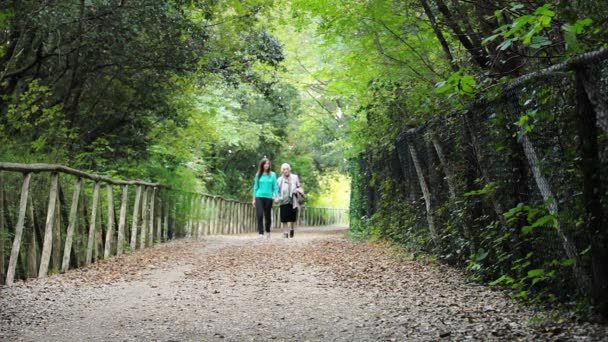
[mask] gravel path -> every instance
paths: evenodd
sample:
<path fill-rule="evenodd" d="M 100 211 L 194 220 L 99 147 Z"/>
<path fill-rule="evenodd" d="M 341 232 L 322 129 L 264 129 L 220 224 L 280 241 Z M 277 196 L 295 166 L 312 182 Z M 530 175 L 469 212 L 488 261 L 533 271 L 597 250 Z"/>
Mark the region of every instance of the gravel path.
<path fill-rule="evenodd" d="M 515 340 L 603 340 L 608 334 L 607 326 L 569 323 L 531 324 L 541 313 L 521 306 L 496 289 L 467 282 L 459 272 L 448 267 L 411 261 L 382 243 L 353 242 L 343 238 L 344 228 L 306 228 L 298 231 L 295 239 L 285 240 L 276 233 L 270 241 L 259 240 L 253 235 L 205 237 L 204 241 L 175 241 L 46 279 L 20 283 L 10 288 L 0 288 L 0 341 L 246 341 L 356 341 Z"/>

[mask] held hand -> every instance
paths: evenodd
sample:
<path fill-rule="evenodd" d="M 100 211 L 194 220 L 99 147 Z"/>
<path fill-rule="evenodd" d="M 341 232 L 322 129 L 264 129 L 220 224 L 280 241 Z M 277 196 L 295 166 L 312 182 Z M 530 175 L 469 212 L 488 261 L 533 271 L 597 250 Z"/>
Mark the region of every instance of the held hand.
<path fill-rule="evenodd" d="M 252 205 L 255 209 L 256 206 L 255 203 L 255 199 L 253 200 L 252 201 Z"/>

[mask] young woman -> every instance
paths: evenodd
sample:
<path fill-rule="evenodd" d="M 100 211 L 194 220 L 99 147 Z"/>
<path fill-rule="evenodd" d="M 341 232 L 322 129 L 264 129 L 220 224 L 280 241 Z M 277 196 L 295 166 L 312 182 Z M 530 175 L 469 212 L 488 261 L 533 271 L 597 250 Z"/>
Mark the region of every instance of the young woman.
<path fill-rule="evenodd" d="M 296 174 L 291 173 L 291 168 L 289 164 L 285 163 L 281 165 L 281 172 L 282 174 L 277 181 L 278 188 L 280 193 L 279 199 L 280 209 L 280 218 L 283 228 L 284 238 L 294 237 L 294 226 L 297 219 L 298 208 L 300 207 L 300 201 L 298 201 L 298 196 L 303 196 L 303 192 L 299 178 Z M 289 232 L 287 229 L 289 225 Z"/>
<path fill-rule="evenodd" d="M 254 180 L 252 205 L 256 208 L 258 230 L 260 239 L 264 237 L 264 230 L 266 233 L 266 238 L 270 239 L 271 219 L 271 209 L 273 204 L 273 200 L 278 197 L 277 178 L 275 173 L 271 169 L 271 163 L 269 159 L 265 158 L 260 161 L 258 171 Z"/>

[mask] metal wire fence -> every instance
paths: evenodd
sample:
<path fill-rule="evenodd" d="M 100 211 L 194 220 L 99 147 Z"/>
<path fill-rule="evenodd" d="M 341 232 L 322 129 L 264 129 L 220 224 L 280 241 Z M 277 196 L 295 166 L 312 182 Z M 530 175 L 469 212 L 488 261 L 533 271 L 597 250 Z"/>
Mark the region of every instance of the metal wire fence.
<path fill-rule="evenodd" d="M 602 232 L 602 217 L 608 207 L 605 185 L 608 175 L 608 64 L 606 51 L 602 50 L 552 68 L 525 76 L 509 84 L 499 98 L 473 104 L 467 111 L 429 122 L 423 126 L 405 131 L 383 149 L 371 149 L 354 161 L 351 209 L 352 230 L 372 230 L 376 234 L 391 238 L 415 250 L 431 251 L 447 262 L 466 266 L 484 280 L 498 279 L 518 290 L 522 296 L 540 292 L 563 296 L 589 293 L 594 277 L 592 247 L 597 232 Z"/>

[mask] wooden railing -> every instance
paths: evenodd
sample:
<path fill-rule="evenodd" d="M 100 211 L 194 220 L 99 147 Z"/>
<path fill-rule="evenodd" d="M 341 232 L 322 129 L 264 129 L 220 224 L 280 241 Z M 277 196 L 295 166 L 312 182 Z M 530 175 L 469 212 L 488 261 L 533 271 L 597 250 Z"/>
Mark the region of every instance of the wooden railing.
<path fill-rule="evenodd" d="M 124 181 L 85 172 L 60 165 L 40 164 L 23 164 L 0 162 L 0 283 L 12 284 L 15 279 L 44 278 L 50 273 L 64 272 L 71 268 L 85 266 L 97 261 L 177 238 L 192 238 L 199 239 L 205 235 L 218 234 L 236 234 L 256 231 L 255 211 L 250 202 L 242 202 L 208 194 L 187 192 L 170 188 L 161 184 L 139 181 Z M 346 209 L 324 208 L 304 208 L 299 215 L 299 225 L 317 226 L 347 223 Z M 278 227 L 278 210 L 273 210 L 273 226 Z M 70 202 L 65 199 L 65 193 L 72 193 Z M 114 195 L 119 188 L 121 192 L 120 200 Z M 107 196 L 101 196 L 103 185 Z M 12 244 L 8 254 L 10 240 Z M 136 191 L 129 191 L 132 186 Z"/>

